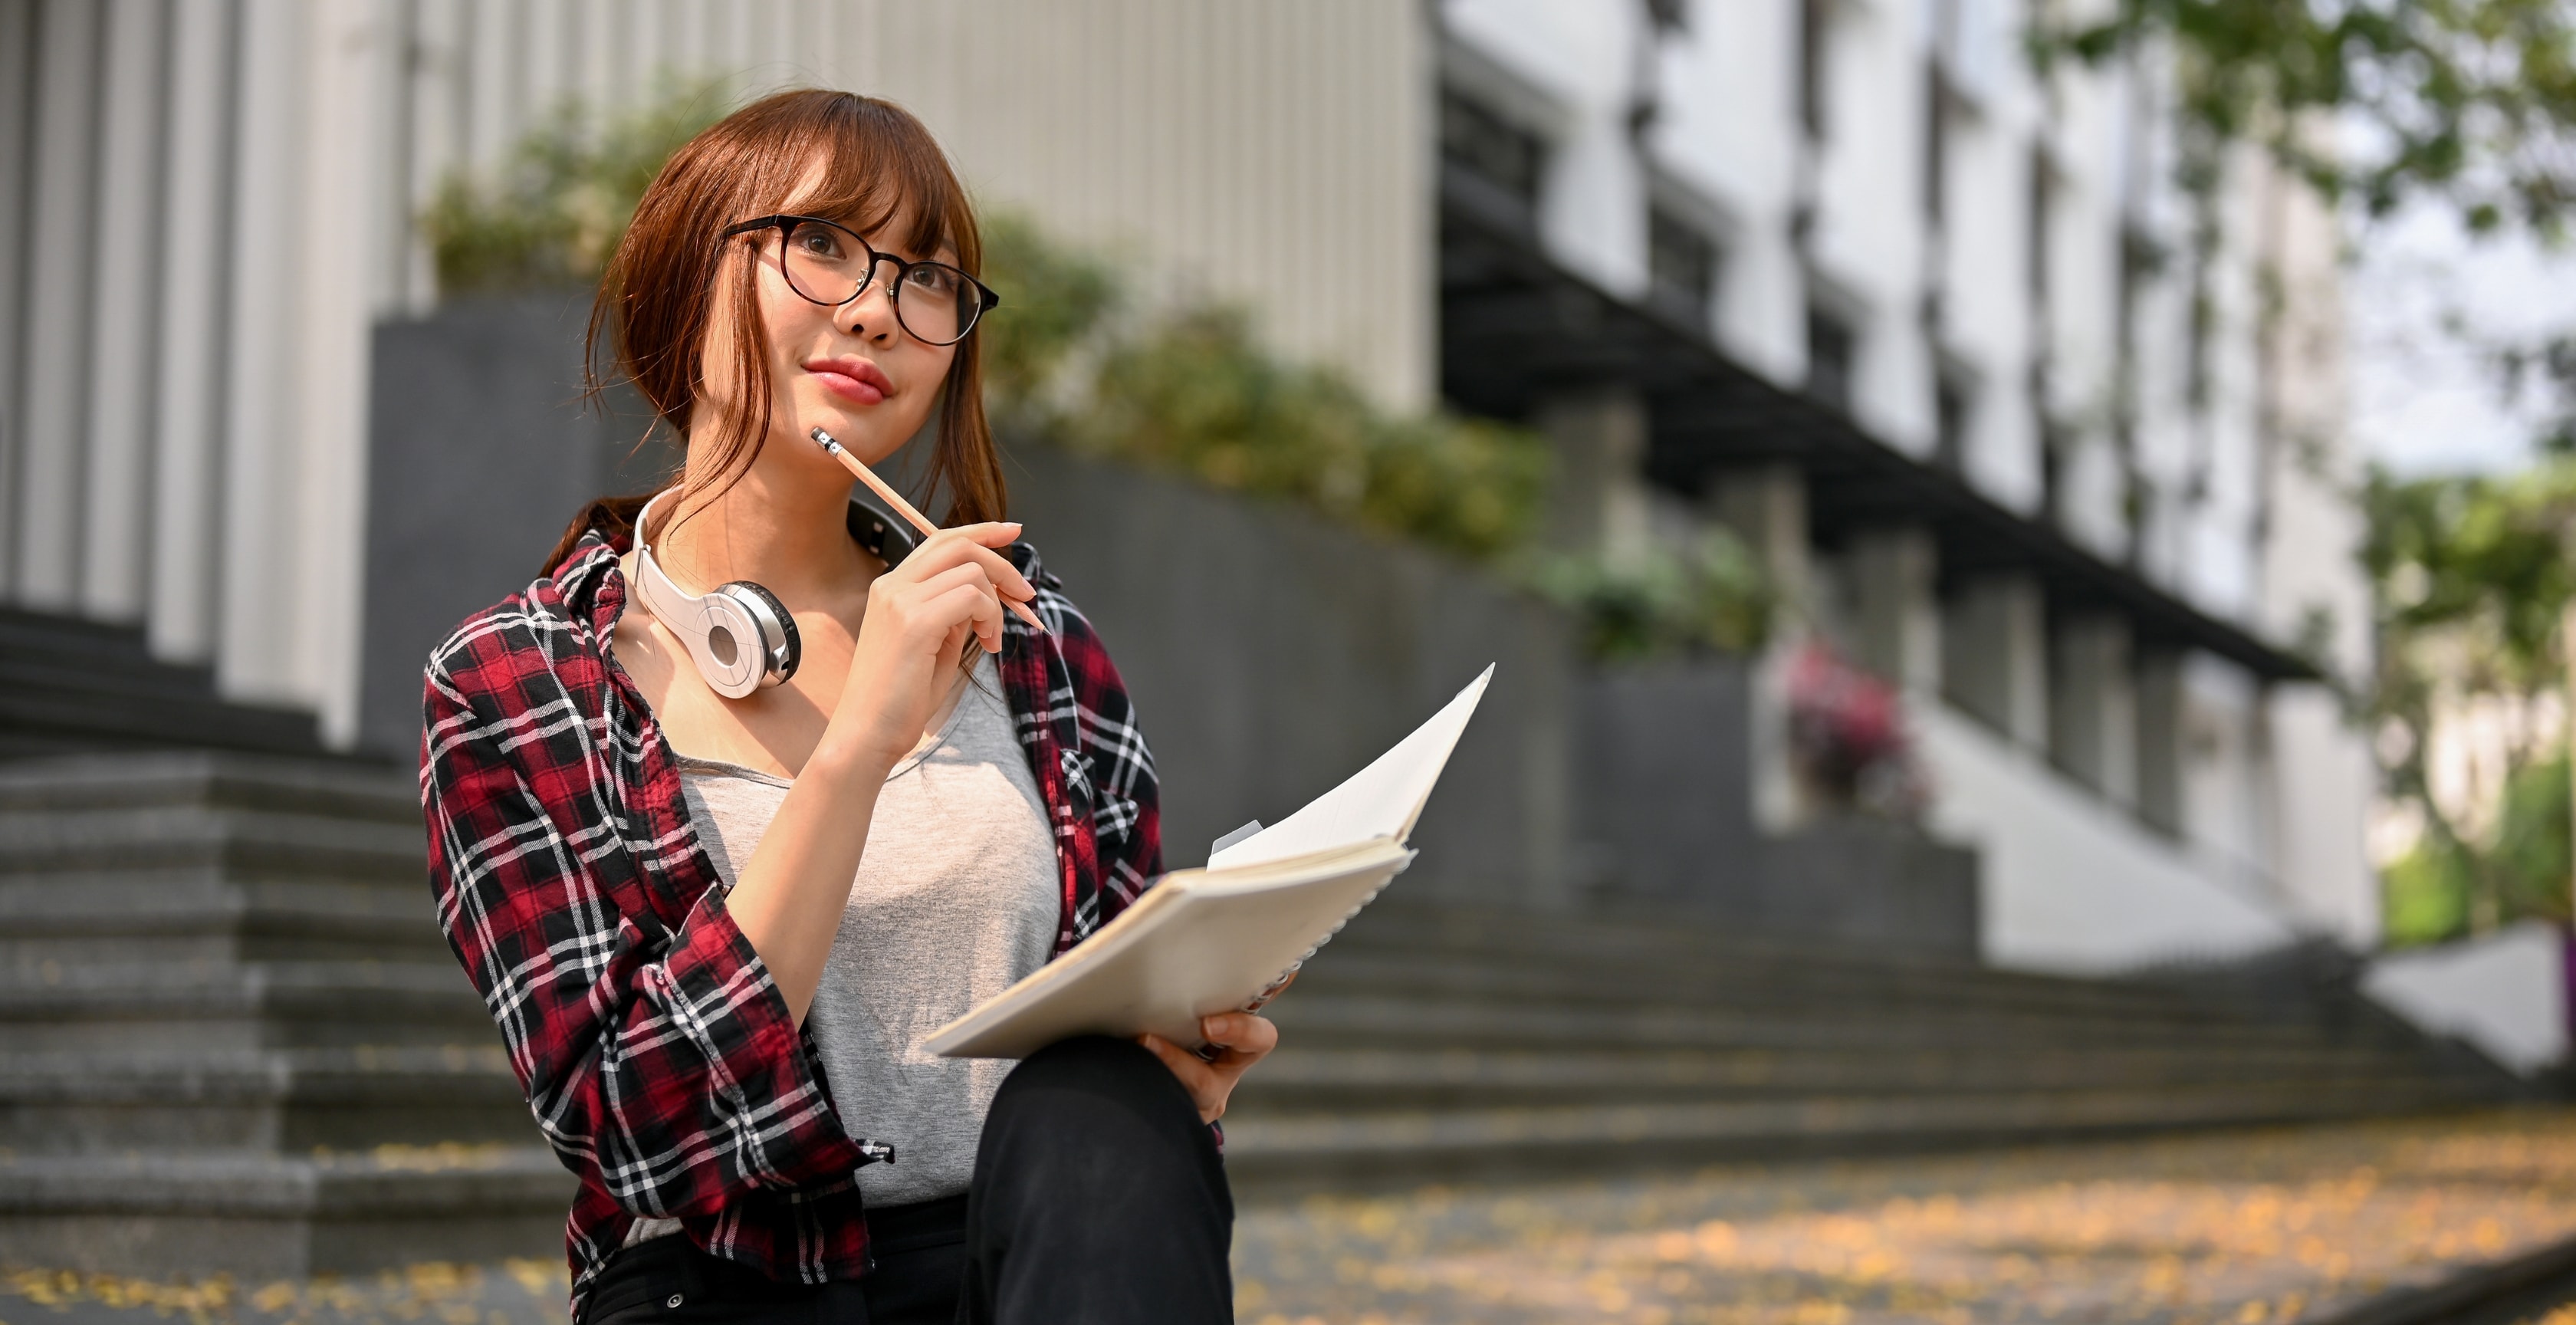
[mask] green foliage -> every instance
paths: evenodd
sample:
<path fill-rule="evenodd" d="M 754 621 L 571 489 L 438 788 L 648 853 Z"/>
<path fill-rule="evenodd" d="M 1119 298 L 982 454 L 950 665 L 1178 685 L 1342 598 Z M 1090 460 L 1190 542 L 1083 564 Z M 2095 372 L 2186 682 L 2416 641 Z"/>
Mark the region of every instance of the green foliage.
<path fill-rule="evenodd" d="M 1399 416 L 1377 408 L 1337 373 L 1282 361 L 1259 348 L 1240 310 L 1200 304 L 1127 324 L 1116 316 L 1126 305 L 1113 272 L 1097 261 L 1048 244 L 1026 220 L 998 216 L 990 226 L 985 278 L 1004 296 L 987 349 L 989 398 L 996 415 L 1086 454 L 1187 475 L 1228 490 L 1283 498 L 1393 535 L 1474 558 L 1492 558 L 1522 543 L 1532 525 L 1549 469 L 1546 446 L 1527 431 L 1443 414 Z"/>
<path fill-rule="evenodd" d="M 2571 865 L 2569 765 L 2563 748 L 2544 762 L 2519 768 L 2508 781 L 2494 843 L 2481 850 L 2448 836 L 2429 834 L 2383 873 L 2387 941 L 2396 945 L 2446 941 L 2495 924 L 2532 917 L 2564 920 L 2568 916 Z"/>
<path fill-rule="evenodd" d="M 983 219 L 984 261 L 981 277 L 1004 295 L 1004 305 L 979 324 L 988 408 L 1003 422 L 1037 426 L 1053 411 L 1050 393 L 1060 389 L 1063 366 L 1118 308 L 1120 291 L 1114 273 L 1102 262 L 1048 242 L 1033 222 L 1019 213 L 1003 212 Z"/>
<path fill-rule="evenodd" d="M 2492 832 L 2480 837 L 2449 818 L 2433 796 L 2428 761 L 2444 705 L 2479 695 L 2529 703 L 2564 686 L 2565 666 L 2562 614 L 2576 588 L 2576 460 L 2562 459 L 2507 477 L 2440 477 L 2401 481 L 2375 473 L 2362 493 L 2370 530 L 2362 556 L 2374 584 L 2380 660 L 2368 704 L 2389 794 L 2413 807 L 2425 828 L 2415 849 L 2385 873 L 2387 919 L 2391 941 L 2430 941 L 2525 917 L 2566 918 L 2570 912 L 2569 785 L 2563 743 L 2547 739 L 2539 749 L 2509 748 L 2503 796 Z"/>
<path fill-rule="evenodd" d="M 2031 45 L 2042 65 L 2062 54 L 2095 63 L 2154 39 L 2170 39 L 2185 124 L 2216 141 L 2254 141 L 2334 196 L 2353 196 L 2376 216 L 2419 194 L 2450 202 L 2473 230 L 2488 231 L 2510 220 L 2555 235 L 2576 186 L 2576 160 L 2566 151 L 2576 118 L 2576 23 L 2560 0 L 2117 0 L 2112 14 L 2100 21 L 2035 29 Z M 2355 122 L 2367 128 L 2359 151 L 2338 150 L 2334 130 Z M 2212 156 L 2186 152 L 2184 170 L 2209 169 Z"/>
<path fill-rule="evenodd" d="M 1533 554 L 1525 558 L 1522 575 L 1540 594 L 1579 614 L 1586 623 L 1589 652 L 1606 660 L 1633 660 L 1702 649 L 1744 653 L 1758 649 L 1768 640 L 1778 602 L 1757 561 L 1738 539 L 1721 529 L 1710 531 L 1688 552 L 1658 545 L 1644 554 L 1626 557 Z"/>
<path fill-rule="evenodd" d="M 638 112 L 602 118 L 577 101 L 566 101 L 516 146 L 505 168 L 487 178 L 460 170 L 447 175 L 418 220 L 431 246 L 441 296 L 583 286 L 596 283 L 631 218 L 636 202 L 673 151 L 730 109 L 731 101 L 717 82 L 675 85 Z"/>
<path fill-rule="evenodd" d="M 2576 582 L 2571 580 L 2570 551 L 2576 549 L 2576 462 L 2561 460 L 2505 477 L 2440 477 L 2400 481 L 2375 473 L 2362 492 L 2369 530 L 2362 561 L 2378 585 L 2382 629 L 2399 646 L 2435 631 L 2472 630 L 2477 636 L 2475 683 L 2523 690 L 2555 684 L 2559 675 L 2557 644 L 2560 614 Z"/>

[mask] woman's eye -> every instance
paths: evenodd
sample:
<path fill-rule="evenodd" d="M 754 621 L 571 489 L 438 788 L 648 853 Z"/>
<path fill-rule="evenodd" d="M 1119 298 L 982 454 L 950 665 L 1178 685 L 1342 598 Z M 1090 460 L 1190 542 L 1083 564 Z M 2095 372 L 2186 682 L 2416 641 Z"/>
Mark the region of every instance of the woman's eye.
<path fill-rule="evenodd" d="M 797 242 L 803 251 L 813 256 L 827 258 L 838 258 L 841 253 L 841 247 L 836 238 L 828 232 L 811 232 L 798 235 Z"/>
<path fill-rule="evenodd" d="M 909 273 L 908 284 L 926 295 L 946 295 L 953 292 L 957 284 L 955 276 L 944 268 L 924 266 L 915 268 Z"/>

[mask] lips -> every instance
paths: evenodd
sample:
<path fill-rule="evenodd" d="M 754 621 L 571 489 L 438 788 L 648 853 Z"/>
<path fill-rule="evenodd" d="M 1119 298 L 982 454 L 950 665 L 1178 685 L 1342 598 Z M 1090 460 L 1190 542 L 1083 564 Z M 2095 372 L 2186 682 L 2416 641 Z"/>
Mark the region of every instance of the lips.
<path fill-rule="evenodd" d="M 808 361 L 801 366 L 833 394 L 860 405 L 873 405 L 881 402 L 893 393 L 893 386 L 884 373 L 871 362 L 856 356 Z"/>

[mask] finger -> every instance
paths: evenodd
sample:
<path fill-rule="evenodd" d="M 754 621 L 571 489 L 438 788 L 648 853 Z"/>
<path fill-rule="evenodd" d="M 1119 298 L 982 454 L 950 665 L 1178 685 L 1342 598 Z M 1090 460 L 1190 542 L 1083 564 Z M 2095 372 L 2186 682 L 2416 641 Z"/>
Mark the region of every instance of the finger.
<path fill-rule="evenodd" d="M 989 549 L 1005 548 L 1018 539 L 1022 526 L 1015 522 L 987 522 L 943 528 L 925 537 L 924 546 L 936 541 L 960 541 L 973 546 Z"/>
<path fill-rule="evenodd" d="M 955 627 L 972 628 L 988 651 L 999 651 L 1002 628 L 1001 608 L 989 588 L 961 585 L 946 590 L 924 606 L 930 619 Z"/>
<path fill-rule="evenodd" d="M 1202 1034 L 1211 1043 L 1222 1046 L 1230 1052 L 1254 1060 L 1265 1055 L 1276 1046 L 1278 1035 L 1275 1023 L 1257 1015 L 1245 1013 L 1222 1013 L 1204 1017 L 1201 1024 Z"/>
<path fill-rule="evenodd" d="M 997 593 L 981 566 L 970 561 L 956 565 L 927 576 L 917 583 L 918 601 L 924 603 L 936 600 L 955 589 L 966 588 L 989 598 Z"/>
<path fill-rule="evenodd" d="M 1180 1082 L 1203 1111 L 1209 1106 L 1210 1101 L 1221 1085 L 1216 1071 L 1195 1055 L 1179 1048 L 1156 1034 L 1147 1033 L 1136 1036 L 1136 1040 L 1159 1058 Z"/>
<path fill-rule="evenodd" d="M 989 577 L 1006 596 L 1024 601 L 1036 596 L 1034 587 L 1008 558 L 993 550 L 992 546 L 1007 546 L 1012 538 L 1004 536 L 998 544 L 988 545 L 975 531 L 991 529 L 1006 530 L 1015 535 L 1020 526 L 1016 524 L 966 526 L 940 531 L 924 544 L 924 550 L 935 548 L 938 567 L 942 569 L 959 557 L 971 559 L 984 566 Z"/>
<path fill-rule="evenodd" d="M 966 549 L 986 570 L 993 583 L 1006 595 L 1016 599 L 1026 600 L 1035 597 L 1035 588 L 1010 561 L 999 553 L 983 547 L 967 545 Z"/>

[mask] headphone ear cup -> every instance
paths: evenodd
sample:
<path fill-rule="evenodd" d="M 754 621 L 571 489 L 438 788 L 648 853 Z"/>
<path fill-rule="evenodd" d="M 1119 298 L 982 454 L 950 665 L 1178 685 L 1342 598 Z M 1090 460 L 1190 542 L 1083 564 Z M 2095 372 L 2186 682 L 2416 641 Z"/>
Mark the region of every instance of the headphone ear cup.
<path fill-rule="evenodd" d="M 801 639 L 792 615 L 775 595 L 759 584 L 747 580 L 730 582 L 716 591 L 731 596 L 746 609 L 760 628 L 762 639 L 762 686 L 782 684 L 793 676 L 801 662 Z"/>

